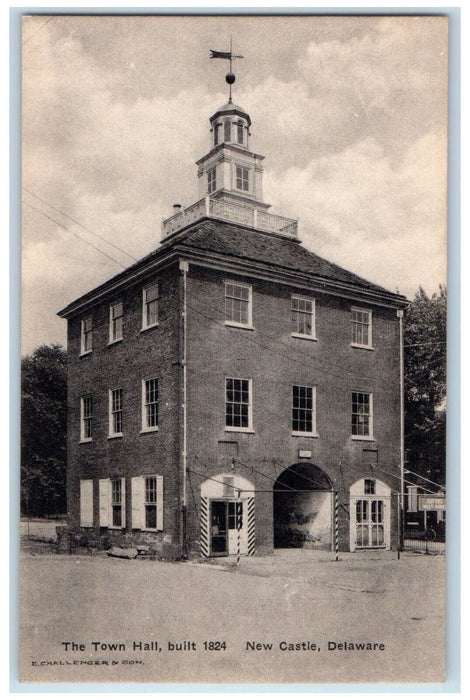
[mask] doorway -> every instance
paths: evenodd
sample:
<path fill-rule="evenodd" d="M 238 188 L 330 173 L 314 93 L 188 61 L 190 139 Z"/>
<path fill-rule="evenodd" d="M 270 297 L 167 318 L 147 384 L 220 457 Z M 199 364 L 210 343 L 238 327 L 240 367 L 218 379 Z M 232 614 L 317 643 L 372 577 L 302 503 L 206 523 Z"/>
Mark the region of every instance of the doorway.
<path fill-rule="evenodd" d="M 211 500 L 210 505 L 211 541 L 210 550 L 211 556 L 226 556 L 240 553 L 246 555 L 246 535 L 244 526 L 243 507 L 243 501 L 239 500 Z"/>

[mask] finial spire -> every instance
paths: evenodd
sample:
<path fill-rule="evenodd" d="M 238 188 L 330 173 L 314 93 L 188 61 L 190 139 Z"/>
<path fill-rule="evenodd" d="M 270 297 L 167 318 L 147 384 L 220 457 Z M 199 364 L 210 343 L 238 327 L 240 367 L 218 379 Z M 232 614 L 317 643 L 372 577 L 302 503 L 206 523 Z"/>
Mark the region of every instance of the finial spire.
<path fill-rule="evenodd" d="M 229 102 L 232 103 L 232 86 L 236 80 L 235 75 L 232 71 L 232 61 L 235 59 L 240 59 L 244 57 L 240 55 L 234 55 L 232 51 L 232 35 L 230 38 L 230 51 L 226 52 L 213 50 L 210 50 L 210 59 L 216 58 L 225 59 L 230 61 L 229 71 L 226 75 L 225 79 L 229 86 Z"/>

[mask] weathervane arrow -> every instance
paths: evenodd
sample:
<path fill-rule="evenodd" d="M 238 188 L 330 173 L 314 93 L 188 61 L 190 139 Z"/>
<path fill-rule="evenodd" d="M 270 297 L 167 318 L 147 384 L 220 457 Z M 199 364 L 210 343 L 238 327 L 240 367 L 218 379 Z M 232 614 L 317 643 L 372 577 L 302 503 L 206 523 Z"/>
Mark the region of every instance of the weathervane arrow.
<path fill-rule="evenodd" d="M 232 99 L 232 86 L 235 81 L 235 76 L 232 72 L 232 59 L 240 59 L 244 57 L 241 55 L 234 55 L 232 52 L 232 37 L 230 37 L 230 51 L 219 51 L 210 49 L 210 59 L 224 59 L 230 61 L 230 67 L 229 72 L 226 76 L 226 81 L 229 85 L 229 103 Z"/>

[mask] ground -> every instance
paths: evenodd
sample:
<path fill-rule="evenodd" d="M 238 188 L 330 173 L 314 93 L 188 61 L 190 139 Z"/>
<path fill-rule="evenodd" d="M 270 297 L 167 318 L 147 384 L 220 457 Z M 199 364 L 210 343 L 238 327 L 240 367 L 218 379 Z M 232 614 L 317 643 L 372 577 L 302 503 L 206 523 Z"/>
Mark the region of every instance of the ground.
<path fill-rule="evenodd" d="M 119 681 L 232 683 L 367 682 L 444 682 L 445 557 L 403 553 L 399 561 L 395 552 L 342 553 L 336 562 L 334 554 L 309 550 L 277 550 L 274 556 L 242 558 L 238 568 L 234 559 L 204 563 L 114 559 L 102 554 L 59 555 L 30 541 L 21 556 L 21 679 L 25 681 Z M 371 650 L 342 650 L 338 645 L 343 643 L 384 645 Z M 282 643 L 303 645 L 308 648 L 281 650 Z M 225 642 L 226 648 L 211 648 L 211 642 Z M 149 644 L 147 650 L 132 648 L 138 642 Z M 64 641 L 84 646 L 66 648 Z"/>

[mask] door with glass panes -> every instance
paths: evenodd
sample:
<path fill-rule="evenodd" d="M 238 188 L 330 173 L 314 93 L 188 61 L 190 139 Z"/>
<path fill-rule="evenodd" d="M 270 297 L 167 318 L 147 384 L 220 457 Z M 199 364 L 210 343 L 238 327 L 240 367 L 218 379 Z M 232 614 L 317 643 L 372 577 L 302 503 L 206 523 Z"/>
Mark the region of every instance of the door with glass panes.
<path fill-rule="evenodd" d="M 355 500 L 355 548 L 378 548 L 385 547 L 385 504 L 383 499 L 375 498 L 363 498 Z"/>
<path fill-rule="evenodd" d="M 210 503 L 210 521 L 211 533 L 210 540 L 211 544 L 209 553 L 213 556 L 225 556 L 239 553 L 241 554 L 247 554 L 247 541 L 245 521 L 245 503 L 241 500 L 225 500 L 213 499 Z"/>

